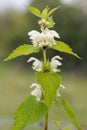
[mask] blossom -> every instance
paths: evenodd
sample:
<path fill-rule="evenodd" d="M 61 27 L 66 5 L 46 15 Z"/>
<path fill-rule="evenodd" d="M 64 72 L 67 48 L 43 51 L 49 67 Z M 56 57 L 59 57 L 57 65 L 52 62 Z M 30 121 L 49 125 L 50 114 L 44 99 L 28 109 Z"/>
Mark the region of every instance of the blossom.
<path fill-rule="evenodd" d="M 50 30 L 46 28 L 44 31 L 43 29 L 41 33 L 35 30 L 33 30 L 29 32 L 28 31 L 28 36 L 29 34 L 31 41 L 32 39 L 32 44 L 35 46 L 44 47 L 42 46 L 47 46 L 51 47 L 51 46 L 56 44 L 56 42 L 54 38 L 54 37 L 59 38 L 60 38 L 59 34 L 55 31 L 54 30 Z"/>
<path fill-rule="evenodd" d="M 33 64 L 32 68 L 37 71 L 42 71 L 42 62 L 36 58 L 34 57 L 33 57 L 29 58 L 30 59 L 26 62 L 28 62 L 34 61 Z"/>
<path fill-rule="evenodd" d="M 41 37 L 40 35 L 41 35 L 38 31 L 34 30 L 29 32 L 28 31 L 28 36 L 29 34 L 31 41 L 32 39 L 32 44 L 35 46 L 37 46 L 39 41 Z"/>
<path fill-rule="evenodd" d="M 62 60 L 63 59 L 59 56 L 54 56 L 51 60 L 50 65 L 51 63 L 51 70 L 54 72 L 58 72 L 58 71 L 57 67 L 62 65 L 62 63 L 58 60 Z"/>
<path fill-rule="evenodd" d="M 65 89 L 65 85 L 64 87 L 61 83 L 60 86 L 57 91 L 57 97 L 60 97 L 61 95 L 59 92 L 59 90 L 62 89 L 60 88 Z"/>
<path fill-rule="evenodd" d="M 58 68 L 60 66 L 63 64 L 59 60 L 62 60 L 62 58 L 60 56 L 54 56 L 49 63 L 50 64 L 50 67 L 48 66 L 48 70 L 54 71 L 53 72 L 58 72 L 59 70 Z M 43 68 L 44 66 L 43 66 L 43 62 L 40 61 L 41 61 L 34 57 L 29 58 L 27 62 L 30 62 L 33 61 L 33 64 L 32 67 L 35 70 L 40 72 L 40 71 L 43 71 L 45 69 Z M 48 63 L 48 62 L 46 64 Z M 49 68 L 51 68 L 49 69 Z M 47 68 L 46 68 L 47 69 Z"/>
<path fill-rule="evenodd" d="M 31 95 L 36 96 L 36 100 L 39 102 L 41 99 L 42 94 L 41 90 L 41 86 L 38 84 L 34 83 L 29 87 L 31 88 L 35 87 L 35 88 L 32 92 L 31 90 Z"/>

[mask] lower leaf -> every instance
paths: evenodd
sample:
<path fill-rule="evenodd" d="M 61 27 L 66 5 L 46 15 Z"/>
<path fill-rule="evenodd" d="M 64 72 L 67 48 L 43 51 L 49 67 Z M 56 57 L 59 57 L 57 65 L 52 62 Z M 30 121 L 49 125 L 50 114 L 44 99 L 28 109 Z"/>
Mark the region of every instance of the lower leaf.
<path fill-rule="evenodd" d="M 16 112 L 15 115 L 15 123 L 13 129 L 14 130 L 20 130 L 26 126 L 27 124 L 31 124 L 39 120 L 45 116 L 47 114 L 48 110 L 46 104 L 42 102 L 38 102 L 36 101 L 36 97 L 32 96 L 29 96 L 20 106 Z"/>

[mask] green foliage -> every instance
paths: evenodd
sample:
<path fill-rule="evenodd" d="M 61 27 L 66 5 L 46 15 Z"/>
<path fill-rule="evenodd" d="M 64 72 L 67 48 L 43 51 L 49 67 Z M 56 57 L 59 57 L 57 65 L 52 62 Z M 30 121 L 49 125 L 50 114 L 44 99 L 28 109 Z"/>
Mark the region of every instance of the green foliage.
<path fill-rule="evenodd" d="M 60 7 L 53 8 L 53 9 L 49 11 L 49 9 L 47 5 L 46 7 L 42 12 L 42 16 L 41 14 L 42 18 L 46 19 Z"/>
<path fill-rule="evenodd" d="M 54 120 L 55 125 L 59 128 L 61 128 L 61 125 L 59 121 L 58 120 Z"/>
<path fill-rule="evenodd" d="M 44 9 L 43 8 L 42 14 L 39 9 L 31 6 L 26 6 L 27 9 L 33 14 L 41 18 L 47 19 L 52 13 L 56 11 L 59 7 L 53 8 L 53 9 L 49 11 L 49 9 L 47 5 Z"/>
<path fill-rule="evenodd" d="M 15 123 L 13 129 L 14 130 L 20 130 L 24 128 L 27 124 L 30 124 L 35 122 L 39 120 L 44 117 L 48 113 L 48 109 L 49 109 L 52 103 L 56 96 L 57 92 L 58 89 L 61 83 L 61 77 L 55 73 L 54 72 L 50 72 L 50 65 L 46 58 L 46 51 L 43 50 L 46 50 L 45 44 L 42 49 L 44 56 L 43 54 L 44 63 L 42 67 L 42 72 L 37 72 L 37 79 L 38 82 L 41 86 L 42 87 L 41 91 L 42 97 L 41 96 L 42 101 L 38 102 L 36 101 L 36 97 L 34 96 L 29 96 L 20 106 L 16 112 L 15 117 Z M 37 8 L 33 7 L 26 6 L 29 11 L 38 17 L 42 19 L 38 22 L 40 26 L 42 31 L 45 31 L 46 28 L 52 28 L 54 25 L 55 24 L 51 15 L 54 11 L 58 9 L 59 8 L 55 8 L 49 11 L 49 9 L 47 5 L 46 8 L 45 7 L 41 13 Z M 40 49 L 39 48 L 32 45 L 29 45 L 25 44 L 19 47 L 10 54 L 4 61 L 7 61 L 15 58 L 22 55 L 28 55 L 30 54 L 39 52 Z M 60 97 L 59 100 L 60 108 L 62 108 L 66 114 L 70 119 L 74 125 L 75 125 L 78 130 L 81 130 L 81 128 L 71 107 L 66 100 Z M 51 48 L 61 52 L 64 52 L 73 55 L 78 58 L 80 58 L 77 54 L 73 52 L 71 48 L 65 43 L 60 41 L 58 41 L 55 46 L 54 44 Z M 40 63 L 42 63 L 37 60 L 33 65 L 36 67 L 41 65 L 38 64 Z M 32 94 L 37 96 L 39 91 L 38 86 L 35 91 L 32 91 L 36 94 Z M 48 117 L 45 117 L 45 127 L 47 127 L 48 119 Z M 61 126 L 59 122 L 56 122 L 56 123 L 60 130 L 61 128 Z M 32 34 L 32 38 L 33 40 L 33 36 Z M 67 128 L 64 129 L 67 130 Z M 37 36 L 36 38 L 38 38 Z M 56 62 L 58 61 L 54 61 Z M 56 67 L 56 63 L 55 64 Z M 37 69 L 35 70 L 37 71 Z M 45 102 L 42 102 L 43 101 Z"/>
<path fill-rule="evenodd" d="M 48 13 L 48 9 L 49 11 L 48 5 L 42 12 L 41 17 L 45 19 L 47 19 Z"/>
<path fill-rule="evenodd" d="M 53 19 L 51 15 L 48 19 L 48 21 L 50 24 L 49 23 L 48 28 L 53 28 L 55 24 L 55 21 L 54 23 Z"/>
<path fill-rule="evenodd" d="M 70 128 L 65 128 L 62 130 L 70 130 Z"/>
<path fill-rule="evenodd" d="M 48 16 L 49 16 L 57 10 L 60 6 L 59 6 L 55 8 L 53 8 L 53 9 L 49 11 Z"/>
<path fill-rule="evenodd" d="M 16 112 L 15 115 L 15 123 L 13 129 L 14 130 L 20 130 L 26 126 L 28 124 L 34 123 L 35 122 L 39 120 L 45 116 L 48 111 L 47 107 L 46 107 L 45 103 L 41 102 L 37 102 L 36 99 L 37 98 L 33 96 L 29 96 L 20 106 Z"/>
<path fill-rule="evenodd" d="M 42 86 L 42 88 L 44 91 L 44 95 L 45 101 L 48 107 L 50 107 L 50 105 L 51 105 L 54 98 L 55 98 L 57 89 L 58 89 L 61 82 L 61 77 L 55 73 L 51 72 L 47 72 L 43 73 L 44 72 L 38 72 L 37 75 L 38 79 L 38 83 Z"/>
<path fill-rule="evenodd" d="M 45 22 L 49 22 L 48 27 L 48 28 L 52 28 L 54 26 L 55 22 L 53 20 L 52 16 L 50 16 L 52 13 L 58 9 L 58 7 L 54 8 L 53 9 L 49 11 L 49 9 L 47 5 L 42 11 L 41 13 L 40 10 L 37 9 L 37 8 L 30 6 L 26 6 L 27 9 L 32 13 L 38 17 L 40 17 L 42 21 L 44 19 L 47 21 Z"/>
<path fill-rule="evenodd" d="M 63 109 L 63 111 L 68 117 L 74 125 L 78 130 L 82 130 L 81 129 L 80 125 L 76 118 L 75 113 L 70 105 L 65 99 L 60 97 L 58 100 L 58 107 L 62 108 L 61 109 L 62 111 Z"/>
<path fill-rule="evenodd" d="M 15 58 L 22 55 L 29 55 L 30 54 L 39 52 L 39 49 L 38 48 L 31 45 L 29 45 L 25 44 L 20 46 L 10 54 L 4 61 L 7 61 Z"/>
<path fill-rule="evenodd" d="M 40 10 L 34 7 L 30 6 L 26 6 L 26 7 L 30 12 L 39 17 L 41 17 L 41 15 Z"/>
<path fill-rule="evenodd" d="M 61 41 L 58 41 L 56 45 L 52 46 L 52 48 L 58 51 L 64 52 L 69 54 L 73 55 L 78 58 L 81 59 L 77 54 L 72 51 L 72 48 L 68 47 L 70 46 L 65 43 Z"/>
<path fill-rule="evenodd" d="M 59 130 L 70 130 L 70 128 L 62 128 L 61 123 L 57 120 L 54 121 L 54 122 L 56 126 L 57 126 Z"/>

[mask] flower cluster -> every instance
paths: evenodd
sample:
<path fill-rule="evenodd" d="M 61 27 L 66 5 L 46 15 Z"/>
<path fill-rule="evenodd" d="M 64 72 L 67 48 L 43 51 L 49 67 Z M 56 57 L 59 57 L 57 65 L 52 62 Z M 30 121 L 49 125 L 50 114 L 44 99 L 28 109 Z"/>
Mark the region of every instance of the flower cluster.
<path fill-rule="evenodd" d="M 49 65 L 51 71 L 56 72 L 58 72 L 60 70 L 57 68 L 63 64 L 58 60 L 62 60 L 63 59 L 59 56 L 54 56 L 49 63 L 50 67 Z M 30 59 L 26 62 L 28 62 L 34 61 L 33 64 L 32 68 L 37 71 L 43 71 L 43 63 L 41 61 L 34 57 L 33 57 L 29 58 Z M 48 69 L 49 71 L 49 68 Z"/>
<path fill-rule="evenodd" d="M 31 91 L 31 95 L 35 96 L 37 101 L 39 101 L 37 102 L 41 101 L 43 93 L 42 94 L 41 86 L 39 84 L 35 83 L 34 83 L 29 87 L 32 88 L 34 87 L 35 89 Z M 61 95 L 59 92 L 60 89 L 62 89 L 60 88 L 65 89 L 65 85 L 64 87 L 61 83 L 60 86 L 57 91 L 57 94 L 56 92 L 57 97 L 60 97 Z"/>
<path fill-rule="evenodd" d="M 28 32 L 28 36 L 29 34 L 31 41 L 32 39 L 32 44 L 35 46 L 41 47 L 46 46 L 51 47 L 51 46 L 56 44 L 56 42 L 54 38 L 54 37 L 59 38 L 60 38 L 59 34 L 55 31 L 53 30 L 49 30 L 47 27 L 45 30 L 41 29 L 43 31 L 41 33 L 35 30 Z"/>

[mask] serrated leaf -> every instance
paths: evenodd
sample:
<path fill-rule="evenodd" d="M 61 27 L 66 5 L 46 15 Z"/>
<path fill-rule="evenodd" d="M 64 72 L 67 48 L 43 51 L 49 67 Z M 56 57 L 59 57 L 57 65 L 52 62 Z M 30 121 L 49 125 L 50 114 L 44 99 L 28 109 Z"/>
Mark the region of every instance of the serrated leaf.
<path fill-rule="evenodd" d="M 55 97 L 57 89 L 58 89 L 61 82 L 61 77 L 55 73 L 51 72 L 44 73 L 42 72 L 38 72 L 37 75 L 38 79 L 38 83 L 41 85 L 43 90 L 44 90 L 44 95 L 45 101 L 48 107 L 52 104 L 52 102 Z"/>
<path fill-rule="evenodd" d="M 55 44 L 57 45 L 52 46 L 52 48 L 58 51 L 64 52 L 72 55 L 80 59 L 81 59 L 77 54 L 72 51 L 72 48 L 68 47 L 70 46 L 65 43 L 61 41 L 59 41 Z"/>
<path fill-rule="evenodd" d="M 45 104 L 46 103 L 41 102 L 37 102 L 36 99 L 36 97 L 32 96 L 29 96 L 20 106 L 16 112 L 15 115 L 15 122 L 14 126 L 12 130 L 20 130 L 26 126 L 26 125 L 34 123 L 42 118 L 47 114 L 48 110 Z"/>
<path fill-rule="evenodd" d="M 39 49 L 38 48 L 31 45 L 24 44 L 24 45 L 19 46 L 16 50 L 12 50 L 14 51 L 3 61 L 7 61 L 15 58 L 22 55 L 29 55 L 30 54 L 39 52 Z"/>
<path fill-rule="evenodd" d="M 59 105 L 62 111 L 63 109 L 63 111 L 68 117 L 76 128 L 79 130 L 81 130 L 81 128 L 79 122 L 78 122 L 74 111 L 70 105 L 65 99 L 60 97 L 58 101 L 59 101 L 58 104 L 59 102 L 58 107 Z"/>
<path fill-rule="evenodd" d="M 61 6 L 57 6 L 59 7 L 53 8 L 53 9 L 49 11 L 48 16 L 49 16 L 59 8 Z"/>
<path fill-rule="evenodd" d="M 26 7 L 30 12 L 39 17 L 41 17 L 41 15 L 40 10 L 34 7 L 30 6 L 26 6 Z"/>

